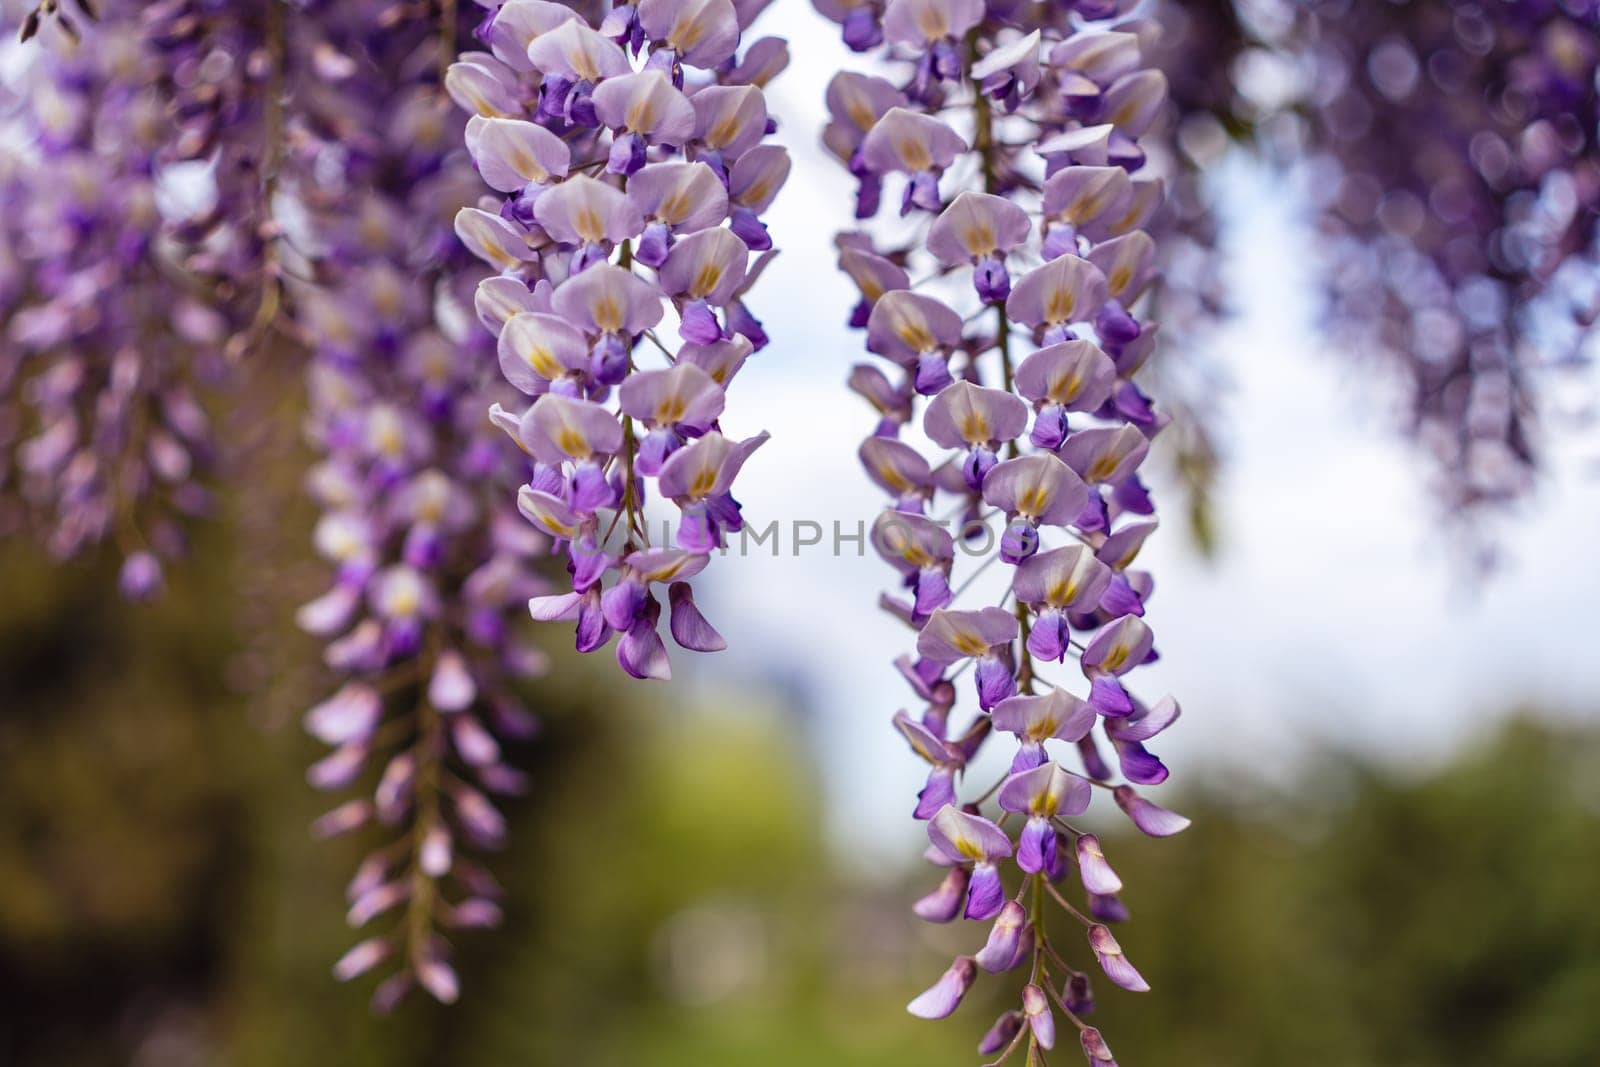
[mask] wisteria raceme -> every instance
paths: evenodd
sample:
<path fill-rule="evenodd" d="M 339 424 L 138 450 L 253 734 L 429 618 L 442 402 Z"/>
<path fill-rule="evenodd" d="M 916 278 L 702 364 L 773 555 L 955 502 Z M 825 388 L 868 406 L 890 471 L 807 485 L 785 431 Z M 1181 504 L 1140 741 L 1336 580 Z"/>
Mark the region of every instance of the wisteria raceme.
<path fill-rule="evenodd" d="M 543 656 L 515 632 L 527 599 L 546 588 L 532 566 L 550 542 L 516 516 L 512 493 L 530 474 L 520 455 L 501 448 L 484 406 L 498 391 L 492 346 L 471 327 L 471 289 L 460 284 L 470 259 L 451 233 L 451 206 L 476 185 L 461 139 L 463 122 L 439 84 L 440 56 L 456 27 L 418 18 L 389 20 L 380 34 L 372 31 L 386 4 L 326 3 L 305 9 L 318 20 L 323 63 L 344 73 L 305 93 L 306 114 L 330 116 L 326 140 L 300 139 L 292 179 L 307 217 L 306 233 L 290 232 L 286 247 L 311 251 L 326 285 L 293 284 L 288 295 L 298 333 L 311 342 L 309 430 L 322 456 L 308 482 L 321 511 L 315 547 L 336 569 L 333 587 L 299 611 L 301 627 L 328 640 L 325 662 L 344 682 L 306 715 L 306 729 L 334 749 L 308 775 L 318 789 L 346 790 L 371 769 L 370 792 L 337 806 L 318 822 L 319 834 L 371 827 L 393 838 L 365 857 L 349 886 L 349 923 L 358 929 L 402 915 L 389 931 L 367 936 L 338 962 L 334 973 L 343 981 L 392 961 L 396 968 L 372 996 L 375 1010 L 388 1010 L 416 986 L 443 1002 L 455 1001 L 460 988 L 444 932 L 495 926 L 499 919 L 501 890 L 469 852 L 502 847 L 507 827 L 494 797 L 523 793 L 526 776 L 507 762 L 504 744 L 531 736 L 537 723 L 515 692 L 515 682 L 543 671 Z"/>
<path fill-rule="evenodd" d="M 882 602 L 915 631 L 915 652 L 897 663 L 923 709 L 893 722 L 931 771 L 914 811 L 927 825 L 930 861 L 946 869 L 940 885 L 914 908 L 927 921 L 975 920 L 992 924 L 980 952 L 959 958 L 909 1009 L 926 1018 L 950 1014 L 981 972 L 1021 971 L 1020 1006 L 999 1019 L 979 1047 L 1003 1060 L 1026 1045 L 1030 1064 L 1055 1045 L 1057 1012 L 1079 1030 L 1092 1063 L 1112 1062 L 1098 1033 L 1081 1020 L 1093 1004 L 1087 974 L 1069 958 L 1094 959 L 1114 985 L 1148 989 L 1106 925 L 1126 918 L 1118 880 L 1095 837 L 1073 824 L 1099 790 L 1147 834 L 1165 837 L 1187 824 L 1134 789 L 1163 782 L 1168 770 L 1144 745 L 1179 717 L 1171 697 L 1147 706 L 1127 688 L 1130 673 L 1156 656 L 1145 612 L 1152 579 L 1132 565 L 1156 522 L 1138 470 L 1164 420 L 1132 379 L 1152 352 L 1157 330 L 1141 310 L 1156 273 L 1156 246 L 1144 229 L 1162 202 L 1162 183 L 1144 174 L 1140 139 L 1161 116 L 1167 83 L 1142 61 L 1153 24 L 1108 25 L 1128 4 L 1084 3 L 1047 8 L 977 0 L 892 0 L 885 6 L 819 4 L 858 52 L 884 44 L 885 74 L 840 72 L 829 87 L 826 144 L 859 180 L 857 218 L 872 219 L 886 203 L 904 218 L 886 245 L 866 231 L 840 237 L 840 263 L 862 292 L 852 318 L 878 362 L 855 366 L 850 383 L 880 415 L 859 453 L 870 477 L 890 495 L 872 541 L 902 576 L 905 594 Z M 963 798 L 964 772 L 995 733 L 1016 741 L 1009 773 L 984 792 Z M 998 560 L 1010 573 L 1001 605 L 962 602 L 973 579 Z M 1079 926 L 1089 951 L 1068 949 L 1046 913 L 1057 906 Z M 1077 748 L 1082 773 L 1057 764 L 1051 741 Z M 969 668 L 977 713 L 955 718 Z M 954 588 L 957 554 L 987 557 Z M 1080 908 L 1062 884 L 1075 874 L 1086 896 Z M 1055 666 L 1075 661 L 1083 680 L 1068 684 Z M 997 546 L 984 520 L 1005 521 Z M 1121 784 L 1102 752 L 1115 753 Z"/>
<path fill-rule="evenodd" d="M 292 122 L 308 123 L 299 74 L 327 75 L 332 54 L 309 11 L 317 5 L 291 5 L 280 2 L 245 5 L 209 0 L 159 0 L 138 10 L 138 22 L 148 47 L 158 59 L 156 87 L 165 102 L 174 128 L 162 147 L 160 162 L 173 173 L 205 174 L 205 194 L 183 204 L 164 225 L 181 252 L 181 263 L 190 277 L 203 282 L 234 319 L 228 342 L 229 353 L 237 356 L 261 340 L 281 309 L 280 229 L 272 217 Z"/>
<path fill-rule="evenodd" d="M 217 443 L 202 401 L 230 376 L 220 351 L 227 327 L 225 318 L 178 282 L 173 247 L 163 240 L 158 190 L 159 156 L 172 130 L 162 98 L 151 86 L 160 61 L 125 22 L 73 29 L 78 45 L 48 27 L 76 24 L 57 18 L 43 27 L 23 55 L 30 66 L 16 80 L 26 91 L 0 103 L 0 119 L 17 137 L 0 174 L 0 290 L 0 387 L 7 404 L 0 426 L 0 505 L 6 526 L 34 530 L 56 557 L 73 557 L 106 540 L 122 554 L 121 591 L 135 600 L 159 591 L 166 565 L 183 552 L 188 521 L 211 510 L 206 484 L 217 456 Z M 7 19 L 19 18 L 16 6 L 6 6 Z"/>
<path fill-rule="evenodd" d="M 718 651 L 726 642 L 696 608 L 689 581 L 743 521 L 732 491 L 736 475 L 767 436 L 725 437 L 722 424 L 727 388 L 745 359 L 768 341 L 743 298 L 774 251 L 761 217 L 788 176 L 789 155 L 764 139 L 775 130 L 761 87 L 787 63 L 784 44 L 768 37 L 741 47 L 741 35 L 766 4 L 708 0 L 649 0 L 613 7 L 597 27 L 567 6 L 535 0 L 511 0 L 492 7 L 476 34 L 489 51 L 464 54 L 450 69 L 446 87 L 471 117 L 465 135 L 480 175 L 496 194 L 459 213 L 455 228 L 468 248 L 500 271 L 477 289 L 478 317 L 495 336 L 505 380 L 530 399 L 524 411 L 496 406 L 493 417 L 536 462 L 517 502 L 530 523 L 565 546 L 573 589 L 532 601 L 536 619 L 575 621 L 579 651 L 600 649 L 616 633 L 618 663 L 633 677 L 667 678 L 671 667 L 658 629 L 664 588 L 674 642 L 693 651 Z M 651 543 L 643 510 L 652 493 L 675 506 L 679 515 L 669 543 Z M 676 350 L 667 337 L 666 307 L 677 312 Z"/>
<path fill-rule="evenodd" d="M 1443 503 L 1465 517 L 1525 494 L 1538 467 L 1537 424 L 1552 369 L 1592 356 L 1600 301 L 1600 89 L 1600 3 L 1529 0 L 1503 4 L 1394 3 L 1359 5 L 1313 2 L 1290 7 L 1296 16 L 1282 46 L 1311 54 L 1303 112 L 1309 116 L 1320 224 L 1329 236 L 1329 321 L 1342 350 L 1378 358 L 1396 371 L 1411 393 L 1411 420 L 1416 438 L 1438 461 Z"/>

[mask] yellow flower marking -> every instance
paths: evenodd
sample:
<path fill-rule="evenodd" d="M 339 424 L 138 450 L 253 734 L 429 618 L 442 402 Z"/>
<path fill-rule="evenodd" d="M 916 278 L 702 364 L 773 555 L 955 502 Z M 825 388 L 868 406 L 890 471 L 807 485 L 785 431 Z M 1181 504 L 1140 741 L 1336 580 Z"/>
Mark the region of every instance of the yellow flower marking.
<path fill-rule="evenodd" d="M 536 343 L 526 354 L 526 359 L 531 369 L 543 378 L 553 379 L 559 375 L 563 369 L 548 346 Z"/>
<path fill-rule="evenodd" d="M 937 343 L 923 318 L 915 313 L 904 311 L 897 311 L 894 327 L 896 335 L 912 350 L 918 352 L 932 351 L 937 347 Z"/>
<path fill-rule="evenodd" d="M 551 533 L 563 539 L 571 539 L 576 532 L 575 525 L 560 523 L 554 516 L 542 513 L 539 517 L 540 524 Z"/>
<path fill-rule="evenodd" d="M 722 269 L 718 264 L 708 262 L 703 264 L 693 280 L 690 291 L 696 298 L 702 298 L 714 290 L 722 278 Z"/>
<path fill-rule="evenodd" d="M 549 176 L 549 172 L 542 167 L 532 153 L 524 148 L 518 147 L 512 151 L 511 164 L 518 174 L 530 180 L 544 182 Z"/>
<path fill-rule="evenodd" d="M 916 22 L 918 29 L 928 41 L 935 41 L 949 35 L 949 27 L 943 11 L 933 3 L 922 5 L 916 16 Z"/>
<path fill-rule="evenodd" d="M 647 96 L 637 101 L 629 110 L 626 116 L 627 128 L 634 131 L 646 131 L 653 127 L 657 121 L 653 100 Z"/>
<path fill-rule="evenodd" d="M 1031 741 L 1040 742 L 1052 738 L 1060 726 L 1060 721 L 1051 715 L 1047 715 L 1028 726 L 1027 736 Z"/>
<path fill-rule="evenodd" d="M 1019 493 L 1016 506 L 1019 513 L 1034 519 L 1048 507 L 1049 495 L 1044 486 L 1036 485 L 1026 488 Z"/>
<path fill-rule="evenodd" d="M 770 178 L 763 177 L 748 187 L 740 196 L 740 200 L 745 203 L 758 203 L 765 199 L 769 193 L 772 185 Z"/>
<path fill-rule="evenodd" d="M 703 466 L 695 475 L 689 486 L 689 495 L 693 498 L 702 498 L 710 494 L 715 487 L 717 472 L 713 467 Z"/>
<path fill-rule="evenodd" d="M 1104 481 L 1115 471 L 1120 461 L 1119 457 L 1112 454 L 1101 454 L 1089 467 L 1085 474 L 1086 479 L 1090 481 Z"/>
<path fill-rule="evenodd" d="M 855 125 L 864 132 L 870 131 L 877 121 L 878 117 L 874 112 L 866 95 L 857 93 L 852 95 L 845 103 L 845 110 L 847 115 Z"/>
<path fill-rule="evenodd" d="M 704 14 L 703 10 L 694 14 L 681 16 L 674 24 L 668 35 L 668 43 L 677 51 L 681 53 L 690 50 L 703 39 L 707 31 L 706 19 L 699 17 Z"/>
<path fill-rule="evenodd" d="M 739 123 L 736 111 L 721 118 L 707 131 L 706 142 L 712 147 L 720 149 L 731 142 L 738 130 Z"/>
<path fill-rule="evenodd" d="M 993 228 L 985 223 L 972 222 L 963 230 L 963 239 L 969 252 L 973 255 L 980 256 L 991 254 L 997 250 L 997 238 Z"/>
<path fill-rule="evenodd" d="M 591 207 L 586 206 L 577 210 L 574 222 L 574 228 L 585 241 L 592 243 L 598 243 L 604 238 L 605 233 L 602 221 L 596 211 Z"/>
<path fill-rule="evenodd" d="M 932 160 L 926 146 L 921 140 L 908 137 L 897 142 L 895 148 L 903 163 L 907 169 L 916 172 L 930 170 L 932 166 Z"/>
<path fill-rule="evenodd" d="M 687 217 L 691 206 L 688 188 L 680 187 L 669 194 L 664 198 L 657 210 L 657 217 L 670 225 L 677 224 Z"/>
<path fill-rule="evenodd" d="M 589 452 L 584 436 L 571 426 L 563 426 L 556 435 L 556 445 L 565 454 L 576 459 L 586 458 Z"/>
<path fill-rule="evenodd" d="M 1046 298 L 1044 321 L 1051 323 L 1060 323 L 1069 321 L 1073 314 L 1076 302 L 1075 294 L 1068 287 L 1062 286 L 1051 289 Z"/>
<path fill-rule="evenodd" d="M 614 294 L 607 292 L 598 295 L 591 306 L 591 315 L 601 332 L 610 333 L 620 332 L 623 322 L 622 307 Z"/>
<path fill-rule="evenodd" d="M 586 49 L 580 45 L 569 52 L 566 58 L 581 81 L 596 82 L 600 80 L 600 73 L 597 65 Z"/>
<path fill-rule="evenodd" d="M 986 860 L 986 855 L 980 843 L 975 839 L 964 836 L 952 840 L 952 842 L 965 859 L 976 861 Z"/>
<path fill-rule="evenodd" d="M 904 493 L 912 488 L 911 483 L 902 474 L 899 470 L 887 461 L 883 461 L 878 464 L 877 470 L 879 477 L 897 493 Z"/>
<path fill-rule="evenodd" d="M 980 639 L 976 634 L 965 632 L 959 632 L 952 637 L 951 642 L 955 647 L 965 655 L 975 657 L 984 655 L 988 650 L 989 646 Z"/>

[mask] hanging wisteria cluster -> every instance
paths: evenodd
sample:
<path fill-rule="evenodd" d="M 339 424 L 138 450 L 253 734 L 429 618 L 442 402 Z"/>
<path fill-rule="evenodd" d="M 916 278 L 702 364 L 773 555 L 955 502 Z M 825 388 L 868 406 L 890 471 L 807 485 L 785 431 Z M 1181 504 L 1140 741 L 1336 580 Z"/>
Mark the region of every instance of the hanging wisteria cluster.
<path fill-rule="evenodd" d="M 840 263 L 862 293 L 852 320 L 879 361 L 855 367 L 850 385 L 876 408 L 879 421 L 859 452 L 869 476 L 890 496 L 873 543 L 902 576 L 903 596 L 885 596 L 883 606 L 915 630 L 915 651 L 898 662 L 922 710 L 897 713 L 894 724 L 931 770 L 913 813 L 927 825 L 930 861 L 946 869 L 940 885 L 914 908 L 927 921 L 972 920 L 991 924 L 982 949 L 958 959 L 909 1009 L 929 1019 L 951 1014 L 981 971 L 1021 973 L 1020 1006 L 1000 1016 L 978 1047 L 1003 1061 L 1025 1045 L 1030 1064 L 1056 1045 L 1058 1013 L 1074 1027 L 1091 1064 L 1113 1062 L 1099 1031 L 1082 1020 L 1092 1007 L 1089 976 L 1071 959 L 1092 956 L 1115 985 L 1148 989 L 1108 926 L 1128 916 L 1097 836 L 1073 824 L 1100 788 L 1147 834 L 1169 836 L 1187 824 L 1135 790 L 1165 780 L 1167 768 L 1143 746 L 1179 716 L 1171 697 L 1149 706 L 1129 693 L 1124 678 L 1156 655 L 1144 614 L 1152 579 L 1131 565 L 1156 522 L 1138 471 L 1163 420 L 1132 379 L 1153 350 L 1157 328 L 1139 310 L 1156 272 L 1154 242 L 1143 229 L 1162 202 L 1162 183 L 1145 176 L 1139 139 L 1161 116 L 1167 82 L 1142 61 L 1149 25 L 1109 25 L 1123 5 L 1081 3 L 1054 9 L 977 0 L 892 0 L 884 7 L 827 3 L 818 8 L 842 24 L 846 43 L 860 52 L 882 45 L 888 76 L 842 71 L 829 86 L 826 144 L 859 180 L 857 218 L 897 213 L 899 226 L 840 237 Z M 995 732 L 1015 739 L 1009 772 L 987 790 L 962 796 L 967 770 Z M 1008 575 L 999 605 L 963 598 L 981 571 L 999 561 Z M 1061 940 L 1050 911 L 1080 924 L 1087 955 Z M 970 671 L 977 712 L 957 718 L 962 673 Z M 1076 747 L 1081 773 L 1064 768 L 1049 741 Z M 953 589 L 957 556 L 984 561 Z M 1118 784 L 1097 737 L 1113 749 L 1124 782 Z M 1082 885 L 1083 906 L 1070 901 L 1069 875 Z M 1070 661 L 1082 675 L 1075 686 L 1059 671 Z M 985 520 L 1004 521 L 997 547 Z"/>
<path fill-rule="evenodd" d="M 657 586 L 666 586 L 671 634 L 678 646 L 695 651 L 719 651 L 726 642 L 697 610 L 689 581 L 743 523 L 732 483 L 766 433 L 736 439 L 721 430 L 728 386 L 746 358 L 768 340 L 743 300 L 773 249 L 761 217 L 788 176 L 787 150 L 764 141 L 775 129 L 761 87 L 788 62 L 783 41 L 765 37 L 741 49 L 741 35 L 766 4 L 708 0 L 648 0 L 612 8 L 597 27 L 568 6 L 536 0 L 508 0 L 487 17 L 476 33 L 489 51 L 465 53 L 450 69 L 446 84 L 470 116 L 465 137 L 478 171 L 496 194 L 458 214 L 456 228 L 465 245 L 500 272 L 477 288 L 478 317 L 496 335 L 500 367 L 510 385 L 531 398 L 522 411 L 496 407 L 492 417 L 535 460 L 534 475 L 516 497 L 524 516 L 565 548 L 572 590 L 533 601 L 535 618 L 576 621 L 578 651 L 596 651 L 617 634 L 617 662 L 634 678 L 669 678 Z M 679 513 L 670 541 L 651 542 L 643 509 L 652 495 L 671 502 Z M 678 343 L 671 343 L 663 319 L 669 306 L 676 314 Z"/>
<path fill-rule="evenodd" d="M 175 128 L 152 83 L 160 68 L 135 29 L 121 25 L 94 32 L 94 47 L 71 48 L 59 56 L 33 54 L 27 93 L 0 103 L 19 148 L 0 162 L 0 390 L 0 529 L 33 531 L 57 558 L 73 557 L 106 540 L 122 555 L 120 590 L 136 600 L 158 591 L 166 564 L 184 552 L 189 519 L 211 510 L 206 481 L 218 449 L 201 399 L 228 375 L 219 351 L 227 331 L 225 318 L 177 282 L 173 248 L 161 236 L 158 182 L 159 160 Z M 80 28 L 63 12 L 53 24 Z"/>
<path fill-rule="evenodd" d="M 1593 357 L 1593 324 L 1600 316 L 1600 5 L 1587 0 L 1468 4 L 1411 2 L 1356 5 L 1312 0 L 1287 5 L 1293 17 L 1283 46 L 1305 54 L 1306 92 L 1299 109 L 1309 117 L 1320 225 L 1330 239 L 1330 322 L 1336 342 L 1357 358 L 1377 358 L 1396 370 L 1409 391 L 1412 433 L 1437 462 L 1442 502 L 1459 515 L 1512 500 L 1526 492 L 1538 467 L 1538 420 L 1554 367 Z"/>
<path fill-rule="evenodd" d="M 502 744 L 530 737 L 537 725 L 513 684 L 542 672 L 545 660 L 509 625 L 544 586 L 531 567 L 549 541 L 517 517 L 511 496 L 530 471 L 519 453 L 503 448 L 483 409 L 496 392 L 493 350 L 471 325 L 470 257 L 453 238 L 449 208 L 475 186 L 460 140 L 463 123 L 439 81 L 446 41 L 459 27 L 423 19 L 392 20 L 381 35 L 371 33 L 373 11 L 331 3 L 322 14 L 318 61 L 328 76 L 308 91 L 307 113 L 330 116 L 326 130 L 296 141 L 297 199 L 307 212 L 305 234 L 291 233 L 286 245 L 308 254 L 326 285 L 291 285 L 290 304 L 311 349 L 309 431 L 322 457 L 309 476 L 310 493 L 323 510 L 314 540 L 336 571 L 333 587 L 299 612 L 302 627 L 328 640 L 325 661 L 346 682 L 305 716 L 308 729 L 334 750 L 309 772 L 318 789 L 345 789 L 372 767 L 376 785 L 319 820 L 319 833 L 341 833 L 373 823 L 392 839 L 366 856 L 348 887 L 350 925 L 365 928 L 397 910 L 401 921 L 355 945 L 334 970 L 343 980 L 393 959 L 399 968 L 374 992 L 374 1008 L 387 1010 L 416 985 L 446 1003 L 459 994 L 444 932 L 497 925 L 501 893 L 493 876 L 466 852 L 503 847 L 507 826 L 494 798 L 523 793 L 526 775 L 506 762 Z"/>

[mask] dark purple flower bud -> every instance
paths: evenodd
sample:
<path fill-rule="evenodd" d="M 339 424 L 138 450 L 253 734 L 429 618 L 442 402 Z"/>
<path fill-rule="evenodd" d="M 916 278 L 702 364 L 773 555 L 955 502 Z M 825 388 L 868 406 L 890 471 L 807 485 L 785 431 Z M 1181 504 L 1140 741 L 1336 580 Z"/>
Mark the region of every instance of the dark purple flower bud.
<path fill-rule="evenodd" d="M 845 17 L 842 27 L 842 38 L 847 47 L 856 52 L 865 52 L 881 44 L 883 40 L 883 34 L 878 14 L 870 4 L 862 4 L 851 9 Z"/>
<path fill-rule="evenodd" d="M 986 711 L 993 709 L 999 703 L 1016 692 L 1016 684 L 1010 663 L 996 656 L 986 656 L 978 660 L 974 673 L 981 708 Z"/>
<path fill-rule="evenodd" d="M 939 352 L 924 352 L 917 356 L 914 389 L 918 394 L 926 396 L 936 395 L 952 384 L 953 379 L 949 369 L 947 356 Z"/>
<path fill-rule="evenodd" d="M 609 152 L 606 172 L 625 176 L 632 175 L 646 164 L 646 143 L 644 138 L 636 133 L 620 133 L 613 142 Z"/>
<path fill-rule="evenodd" d="M 1090 1067 L 1117 1067 L 1116 1062 L 1098 1029 L 1088 1026 L 1080 1034 L 1082 1046 Z"/>
<path fill-rule="evenodd" d="M 974 277 L 974 285 L 980 300 L 986 303 L 1003 303 L 1010 294 L 1010 278 L 1003 261 L 999 256 L 990 256 L 979 260 L 975 268 Z"/>
<path fill-rule="evenodd" d="M 686 341 L 699 344 L 710 344 L 720 340 L 724 335 L 713 310 L 704 299 L 690 301 L 682 310 L 679 333 Z"/>
<path fill-rule="evenodd" d="M 1082 1016 L 1093 1012 L 1095 1004 L 1089 976 L 1081 972 L 1074 972 L 1070 976 L 1063 992 L 1063 1002 L 1065 1007 L 1074 1014 Z"/>
<path fill-rule="evenodd" d="M 1111 770 L 1101 755 L 1093 735 L 1087 733 L 1076 742 L 1076 744 L 1087 775 L 1096 781 L 1108 781 L 1112 776 Z"/>
<path fill-rule="evenodd" d="M 980 1055 L 992 1055 L 1008 1047 L 1020 1032 L 1024 1020 L 1021 1012 L 1013 1010 L 1002 1014 L 980 1040 L 977 1050 Z"/>
<path fill-rule="evenodd" d="M 658 221 L 647 224 L 634 253 L 634 258 L 647 266 L 658 268 L 665 262 L 670 251 L 672 240 L 671 228 L 666 224 Z"/>
<path fill-rule="evenodd" d="M 1038 528 L 1026 518 L 1018 517 L 1009 522 L 1001 538 L 1000 556 L 1005 563 L 1018 564 L 1032 556 L 1037 552 L 1040 542 Z"/>
<path fill-rule="evenodd" d="M 730 220 L 730 229 L 754 252 L 772 248 L 772 241 L 766 226 L 754 211 L 745 207 L 737 206 L 732 209 Z"/>
<path fill-rule="evenodd" d="M 1126 922 L 1130 917 L 1130 913 L 1120 898 L 1114 895 L 1091 894 L 1089 898 L 1090 914 L 1096 919 L 1105 923 L 1115 923 Z"/>

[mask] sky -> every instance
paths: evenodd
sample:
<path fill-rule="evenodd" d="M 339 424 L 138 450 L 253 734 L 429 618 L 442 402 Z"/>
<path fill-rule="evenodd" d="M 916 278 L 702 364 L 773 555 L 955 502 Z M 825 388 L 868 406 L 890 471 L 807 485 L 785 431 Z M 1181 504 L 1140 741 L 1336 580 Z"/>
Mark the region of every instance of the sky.
<path fill-rule="evenodd" d="M 1401 768 L 1425 770 L 1486 730 L 1511 707 L 1537 705 L 1563 715 L 1600 714 L 1600 658 L 1591 648 L 1600 571 L 1587 564 L 1600 510 L 1592 451 L 1577 433 L 1551 440 L 1552 476 L 1501 534 L 1502 566 L 1481 575 L 1453 549 L 1426 488 L 1427 464 L 1399 437 L 1394 394 L 1347 354 L 1328 351 L 1317 333 L 1313 236 L 1301 221 L 1293 187 L 1237 159 L 1212 176 L 1226 228 L 1224 269 L 1239 313 L 1215 337 L 1213 357 L 1229 387 L 1216 396 L 1213 418 L 1226 456 L 1218 496 L 1221 552 L 1210 561 L 1197 554 L 1180 522 L 1170 518 L 1140 558 L 1158 581 L 1149 616 L 1163 659 L 1143 672 L 1142 694 L 1178 696 L 1185 715 L 1154 747 L 1174 771 L 1166 792 L 1198 770 L 1292 783 L 1298 759 L 1319 744 L 1351 749 Z M 764 549 L 721 561 L 696 583 L 703 607 L 730 640 L 730 651 L 710 657 L 674 657 L 682 685 L 755 714 L 774 703 L 761 686 L 797 708 L 820 763 L 820 811 L 846 855 L 919 851 L 925 841 L 907 816 L 925 770 L 888 722 L 910 695 L 891 662 L 912 644 L 910 631 L 874 606 L 894 575 L 875 555 L 830 552 L 833 520 L 848 532 L 877 513 L 882 499 L 854 458 L 875 417 L 843 383 L 852 363 L 865 358 L 859 336 L 844 325 L 856 291 L 834 268 L 830 233 L 850 225 L 851 183 L 806 130 L 821 130 L 825 81 L 840 67 L 863 65 L 836 41 L 836 28 L 799 3 L 775 5 L 754 30 L 788 37 L 797 62 L 768 89 L 795 156 L 795 170 L 769 218 L 780 254 L 751 297 L 774 342 L 734 380 L 724 426 L 729 435 L 773 434 L 745 469 L 738 495 L 757 529 L 775 517 L 784 529 L 779 558 Z M 825 544 L 793 554 L 792 522 L 821 522 Z M 1000 585 L 979 581 L 972 605 L 998 600 Z"/>

